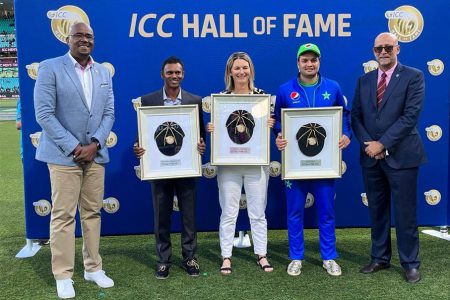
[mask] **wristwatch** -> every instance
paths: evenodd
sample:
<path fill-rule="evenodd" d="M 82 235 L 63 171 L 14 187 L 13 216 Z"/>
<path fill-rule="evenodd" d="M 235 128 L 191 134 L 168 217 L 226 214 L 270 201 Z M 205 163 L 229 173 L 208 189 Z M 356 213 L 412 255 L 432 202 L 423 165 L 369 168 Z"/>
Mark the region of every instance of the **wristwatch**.
<path fill-rule="evenodd" d="M 95 138 L 91 138 L 91 142 L 96 144 L 97 150 L 97 151 L 101 149 L 101 146 L 99 141 L 97 141 L 99 140 Z"/>

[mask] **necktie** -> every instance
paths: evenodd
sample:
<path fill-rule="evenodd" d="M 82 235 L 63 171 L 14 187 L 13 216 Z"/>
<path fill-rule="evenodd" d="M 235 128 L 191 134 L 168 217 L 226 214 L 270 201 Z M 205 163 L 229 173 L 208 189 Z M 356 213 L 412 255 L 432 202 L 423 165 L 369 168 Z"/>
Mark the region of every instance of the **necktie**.
<path fill-rule="evenodd" d="M 385 72 L 383 72 L 381 76 L 381 79 L 377 86 L 377 107 L 380 107 L 381 102 L 386 89 L 386 78 L 387 76 Z"/>

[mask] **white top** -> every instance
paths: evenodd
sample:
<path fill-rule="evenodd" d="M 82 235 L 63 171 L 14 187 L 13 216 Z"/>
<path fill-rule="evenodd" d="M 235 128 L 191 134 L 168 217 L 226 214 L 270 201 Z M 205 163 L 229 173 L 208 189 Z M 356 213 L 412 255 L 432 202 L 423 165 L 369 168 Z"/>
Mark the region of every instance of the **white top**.
<path fill-rule="evenodd" d="M 90 59 L 86 67 L 82 67 L 72 56 L 69 51 L 69 56 L 73 64 L 77 75 L 80 81 L 84 94 L 89 110 L 91 109 L 93 89 L 92 88 L 92 66 L 94 62 L 91 56 Z"/>

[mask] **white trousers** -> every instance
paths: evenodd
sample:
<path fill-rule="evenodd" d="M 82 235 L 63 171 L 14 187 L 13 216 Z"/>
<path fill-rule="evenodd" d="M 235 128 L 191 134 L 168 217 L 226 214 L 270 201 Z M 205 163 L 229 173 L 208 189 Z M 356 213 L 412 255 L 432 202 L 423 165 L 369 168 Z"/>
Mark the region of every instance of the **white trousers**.
<path fill-rule="evenodd" d="M 267 201 L 267 189 L 269 176 L 268 167 L 258 166 L 219 166 L 218 173 L 219 200 L 222 211 L 220 221 L 219 232 L 221 252 L 222 257 L 231 257 L 236 226 L 236 223 L 240 208 L 239 204 L 242 191 L 242 184 L 244 184 L 247 204 L 247 209 L 250 222 L 253 244 L 254 242 L 254 253 L 258 255 L 267 255 L 267 221 L 265 216 L 265 212 Z"/>

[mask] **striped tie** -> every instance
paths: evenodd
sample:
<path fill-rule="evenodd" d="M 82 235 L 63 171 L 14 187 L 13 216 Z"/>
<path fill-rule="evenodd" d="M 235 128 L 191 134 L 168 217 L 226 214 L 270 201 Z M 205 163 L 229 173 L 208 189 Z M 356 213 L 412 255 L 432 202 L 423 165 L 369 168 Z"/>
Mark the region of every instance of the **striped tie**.
<path fill-rule="evenodd" d="M 386 78 L 387 76 L 385 72 L 383 72 L 381 76 L 381 79 L 379 83 L 378 82 L 377 91 L 377 107 L 380 107 L 381 102 L 386 89 Z"/>

